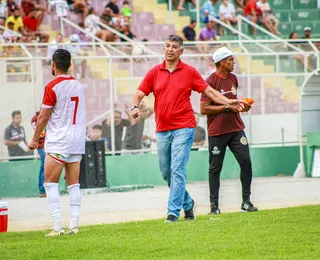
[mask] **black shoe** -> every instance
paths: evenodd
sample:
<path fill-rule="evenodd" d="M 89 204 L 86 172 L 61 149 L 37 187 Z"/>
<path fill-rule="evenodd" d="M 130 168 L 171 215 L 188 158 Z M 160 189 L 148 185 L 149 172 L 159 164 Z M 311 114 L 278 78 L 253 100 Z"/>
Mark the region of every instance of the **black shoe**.
<path fill-rule="evenodd" d="M 211 210 L 209 214 L 210 215 L 216 214 L 220 214 L 221 212 L 219 208 L 219 205 L 214 203 L 212 203 L 211 206 Z"/>
<path fill-rule="evenodd" d="M 191 221 L 196 219 L 195 212 L 196 205 L 193 199 L 192 200 L 192 205 L 191 209 L 187 210 L 186 212 L 185 210 L 185 216 L 184 220 L 187 221 Z"/>
<path fill-rule="evenodd" d="M 165 223 L 167 223 L 178 222 L 178 218 L 176 216 L 172 215 L 168 215 L 167 220 L 166 218 Z"/>
<path fill-rule="evenodd" d="M 253 205 L 250 201 L 244 201 L 241 206 L 241 211 L 244 212 L 253 212 L 258 211 L 258 208 Z"/>

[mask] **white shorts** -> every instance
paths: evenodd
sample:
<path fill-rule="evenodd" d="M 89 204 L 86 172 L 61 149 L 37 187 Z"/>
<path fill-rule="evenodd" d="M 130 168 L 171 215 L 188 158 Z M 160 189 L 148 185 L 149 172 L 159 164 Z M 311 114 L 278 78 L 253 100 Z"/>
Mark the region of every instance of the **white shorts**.
<path fill-rule="evenodd" d="M 80 154 L 58 154 L 48 153 L 48 155 L 52 157 L 55 161 L 61 164 L 65 164 L 69 163 L 80 162 L 82 158 L 82 155 Z"/>

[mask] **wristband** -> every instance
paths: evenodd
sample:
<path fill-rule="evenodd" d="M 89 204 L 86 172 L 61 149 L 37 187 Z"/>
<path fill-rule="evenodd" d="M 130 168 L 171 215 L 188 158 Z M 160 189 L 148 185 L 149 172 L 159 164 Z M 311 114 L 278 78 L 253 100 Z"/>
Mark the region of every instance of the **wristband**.
<path fill-rule="evenodd" d="M 226 104 L 224 112 L 229 112 L 229 106 L 227 105 Z"/>
<path fill-rule="evenodd" d="M 132 111 L 137 108 L 139 108 L 137 106 L 133 105 L 130 109 L 130 111 Z"/>

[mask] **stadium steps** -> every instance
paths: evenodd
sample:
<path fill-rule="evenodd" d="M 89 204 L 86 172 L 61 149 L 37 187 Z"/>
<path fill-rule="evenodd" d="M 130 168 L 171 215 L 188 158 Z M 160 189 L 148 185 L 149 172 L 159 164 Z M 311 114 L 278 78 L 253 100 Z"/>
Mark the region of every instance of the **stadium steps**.
<path fill-rule="evenodd" d="M 108 61 L 100 59 L 89 59 L 87 62 L 91 69 L 91 76 L 96 79 L 108 79 L 110 78 L 109 69 L 109 65 Z M 125 78 L 130 76 L 129 70 L 121 70 L 119 69 L 117 64 L 112 64 L 112 77 L 117 78 Z"/>
<path fill-rule="evenodd" d="M 154 22 L 157 24 L 168 24 L 169 20 L 169 12 L 167 8 L 167 4 L 165 3 L 160 3 L 159 4 L 157 0 L 135 0 L 134 3 L 134 8 L 135 12 L 148 12 L 156 10 L 156 12 L 154 12 Z M 178 10 L 177 12 L 176 10 L 172 12 L 172 19 L 177 34 L 181 34 L 182 29 L 187 25 L 190 23 L 190 17 L 188 16 L 180 16 Z"/>

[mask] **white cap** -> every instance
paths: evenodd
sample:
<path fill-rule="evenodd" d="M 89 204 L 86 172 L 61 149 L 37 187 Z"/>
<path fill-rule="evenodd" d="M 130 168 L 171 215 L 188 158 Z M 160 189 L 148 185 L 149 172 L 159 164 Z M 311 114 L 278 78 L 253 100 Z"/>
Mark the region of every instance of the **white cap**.
<path fill-rule="evenodd" d="M 78 35 L 76 34 L 72 34 L 69 39 L 70 39 L 71 42 L 79 42 L 80 39 Z"/>
<path fill-rule="evenodd" d="M 236 52 L 232 53 L 227 47 L 220 47 L 222 48 L 218 48 L 213 54 L 213 57 L 212 57 L 215 63 L 216 63 L 228 57 L 233 55 L 234 54 L 238 52 Z"/>
<path fill-rule="evenodd" d="M 311 31 L 311 28 L 310 27 L 306 27 L 305 26 L 304 31 Z"/>

